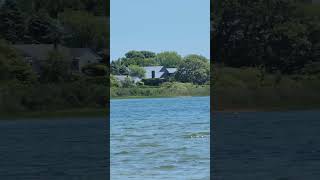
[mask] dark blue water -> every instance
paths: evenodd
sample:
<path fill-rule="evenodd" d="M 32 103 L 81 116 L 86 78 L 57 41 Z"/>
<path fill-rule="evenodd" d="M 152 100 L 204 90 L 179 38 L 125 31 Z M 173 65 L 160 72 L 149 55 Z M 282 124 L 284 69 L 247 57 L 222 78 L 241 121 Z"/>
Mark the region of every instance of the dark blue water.
<path fill-rule="evenodd" d="M 214 144 L 212 161 L 214 161 L 213 176 L 215 180 L 305 180 L 320 180 L 320 111 L 300 111 L 294 112 L 290 112 L 261 112 L 239 113 L 216 113 L 213 118 L 214 128 L 214 134 L 213 142 Z"/>
<path fill-rule="evenodd" d="M 106 135 L 107 131 L 105 127 L 106 123 L 106 119 L 86 118 L 78 119 L 62 119 L 38 120 L 0 121 L 0 180 L 92 180 L 105 180 L 107 177 L 107 154 L 108 150 L 106 144 L 107 140 Z"/>
<path fill-rule="evenodd" d="M 170 98 L 148 99 L 115 100 L 111 101 L 111 180 L 118 180 L 131 179 L 136 180 L 178 180 L 209 180 L 210 149 L 209 145 L 210 135 L 209 97 L 189 97 L 187 98 Z"/>

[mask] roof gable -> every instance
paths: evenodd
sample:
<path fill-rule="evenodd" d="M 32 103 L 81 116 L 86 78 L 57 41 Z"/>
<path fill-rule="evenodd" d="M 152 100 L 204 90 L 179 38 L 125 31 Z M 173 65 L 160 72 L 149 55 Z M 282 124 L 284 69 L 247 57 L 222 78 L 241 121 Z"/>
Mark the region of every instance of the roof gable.
<path fill-rule="evenodd" d="M 145 74 L 145 78 L 147 79 L 152 78 L 152 71 L 156 72 L 155 73 L 155 78 L 161 78 L 164 73 L 164 67 L 162 66 L 146 66 L 148 67 L 144 67 L 142 68 L 146 71 Z"/>

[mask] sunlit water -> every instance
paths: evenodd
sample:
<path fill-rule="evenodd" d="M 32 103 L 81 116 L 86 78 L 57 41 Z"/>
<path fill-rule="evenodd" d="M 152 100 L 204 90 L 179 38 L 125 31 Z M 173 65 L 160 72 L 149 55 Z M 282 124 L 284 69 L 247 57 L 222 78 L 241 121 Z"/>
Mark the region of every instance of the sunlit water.
<path fill-rule="evenodd" d="M 176 179 L 191 180 L 209 180 L 209 171 L 210 153 L 209 146 L 210 136 L 209 97 L 188 97 L 184 98 L 170 98 L 148 99 L 111 100 L 111 180 L 118 180 L 129 179 L 140 180 Z"/>

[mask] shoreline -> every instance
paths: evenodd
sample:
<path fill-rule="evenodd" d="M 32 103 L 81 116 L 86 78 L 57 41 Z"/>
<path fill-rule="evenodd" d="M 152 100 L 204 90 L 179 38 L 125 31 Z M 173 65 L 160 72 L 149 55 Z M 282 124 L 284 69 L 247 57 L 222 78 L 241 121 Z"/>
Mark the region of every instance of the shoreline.
<path fill-rule="evenodd" d="M 112 100 L 122 100 L 129 99 L 127 100 L 132 99 L 145 99 L 160 98 L 182 98 L 186 97 L 184 98 L 200 97 L 210 97 L 210 95 L 198 95 L 194 96 L 129 96 L 117 97 L 113 97 L 109 99 Z"/>
<path fill-rule="evenodd" d="M 307 108 L 302 106 L 300 107 L 289 107 L 265 108 L 255 108 L 257 109 L 251 108 L 237 108 L 215 109 L 214 108 L 213 113 L 245 113 L 262 112 L 281 112 L 304 111 L 320 111 L 320 106 L 318 107 L 313 107 Z"/>
<path fill-rule="evenodd" d="M 49 111 L 22 112 L 14 112 L 10 113 L 0 112 L 0 121 L 5 120 L 18 120 L 39 119 L 43 118 L 48 119 L 55 119 L 59 120 L 59 118 L 86 118 L 84 117 L 100 118 L 107 117 L 108 110 L 101 108 L 75 108 L 77 109 L 72 109 Z M 220 113 L 242 113 L 265 112 L 279 112 L 302 111 L 320 111 L 320 105 L 316 106 L 299 106 L 283 107 L 279 106 L 277 107 L 273 106 L 258 108 L 239 108 L 235 107 L 227 108 L 219 108 L 211 109 L 211 114 Z M 164 98 L 181 98 L 204 97 L 210 97 L 205 95 L 203 96 L 130 96 L 116 97 L 110 98 L 110 102 L 113 100 L 121 100 L 142 99 L 150 99 L 155 98 L 159 99 Z"/>
<path fill-rule="evenodd" d="M 77 118 L 90 117 L 97 118 L 102 117 L 106 117 L 107 111 L 107 109 L 103 109 L 99 108 L 95 109 L 93 108 L 87 109 L 89 108 L 80 108 L 78 109 L 61 110 L 49 111 L 41 111 L 31 112 L 11 113 L 0 113 L 1 119 L 0 117 L 0 121 L 5 120 L 20 120 L 39 119 L 43 118 L 50 119 L 55 119 L 59 120 L 59 118 Z"/>

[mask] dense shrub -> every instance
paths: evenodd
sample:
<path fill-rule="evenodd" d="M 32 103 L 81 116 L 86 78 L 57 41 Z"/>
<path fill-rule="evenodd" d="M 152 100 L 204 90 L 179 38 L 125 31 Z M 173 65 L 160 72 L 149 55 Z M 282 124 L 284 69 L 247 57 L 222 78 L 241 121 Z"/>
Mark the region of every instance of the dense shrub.
<path fill-rule="evenodd" d="M 153 78 L 151 79 L 143 79 L 142 81 L 145 85 L 154 86 L 158 86 L 167 81 L 164 79 L 157 78 Z"/>
<path fill-rule="evenodd" d="M 318 92 L 320 91 L 320 78 L 316 75 L 297 75 L 265 74 L 263 79 L 261 79 L 261 71 L 257 68 L 231 68 L 227 67 L 225 68 L 216 68 L 214 71 L 214 84 L 212 92 L 216 106 L 213 107 L 219 110 L 232 109 L 244 109 L 255 110 L 293 108 L 320 107 L 320 97 Z"/>

